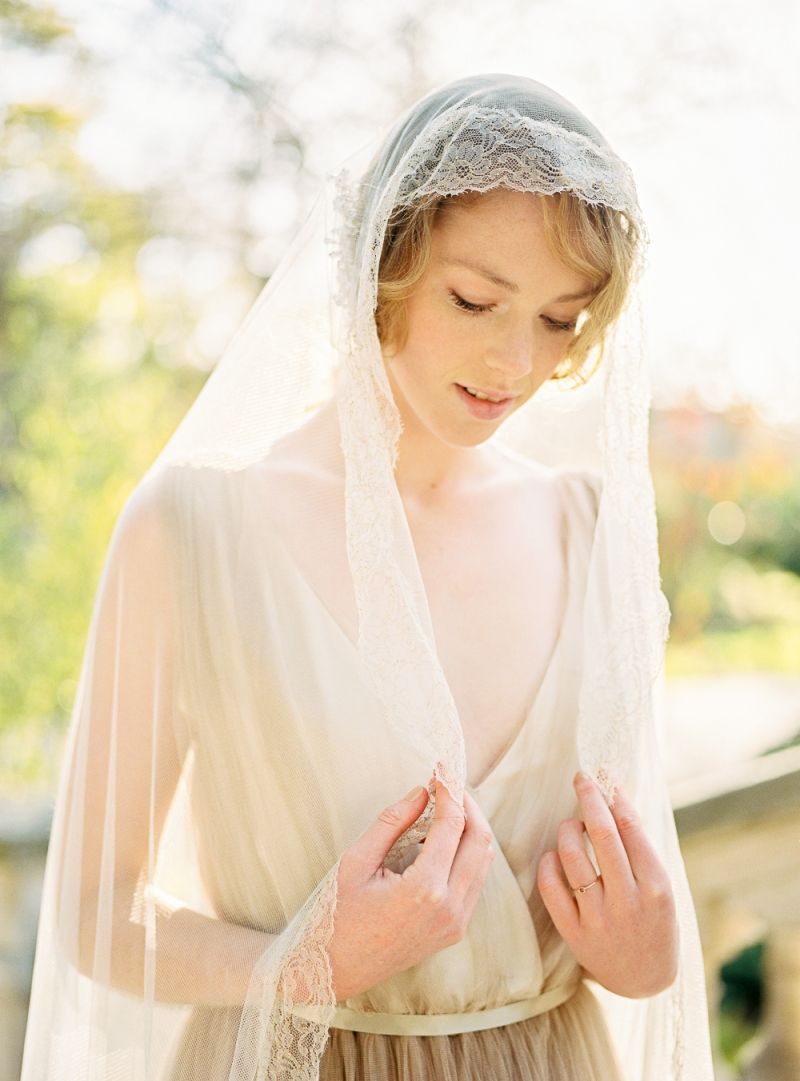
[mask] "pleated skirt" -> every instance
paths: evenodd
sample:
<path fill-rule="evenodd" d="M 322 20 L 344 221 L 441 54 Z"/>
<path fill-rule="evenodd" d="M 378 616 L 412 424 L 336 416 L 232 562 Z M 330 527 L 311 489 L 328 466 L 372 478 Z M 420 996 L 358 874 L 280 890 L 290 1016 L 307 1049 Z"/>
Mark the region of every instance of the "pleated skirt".
<path fill-rule="evenodd" d="M 599 1002 L 583 981 L 569 1000 L 552 1009 L 519 1022 L 481 1030 L 450 1035 L 420 1036 L 385 1035 L 332 1028 L 320 1065 L 320 1081 L 625 1081 Z"/>

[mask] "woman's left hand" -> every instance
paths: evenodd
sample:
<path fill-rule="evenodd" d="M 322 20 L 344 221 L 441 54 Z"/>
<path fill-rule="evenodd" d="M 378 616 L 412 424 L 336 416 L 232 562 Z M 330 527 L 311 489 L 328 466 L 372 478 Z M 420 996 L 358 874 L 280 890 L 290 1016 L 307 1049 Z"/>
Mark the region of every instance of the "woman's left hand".
<path fill-rule="evenodd" d="M 586 774 L 577 774 L 574 781 L 584 819 L 562 820 L 558 832 L 558 852 L 548 851 L 540 858 L 537 874 L 538 889 L 556 928 L 588 975 L 610 991 L 632 998 L 651 996 L 671 985 L 677 974 L 679 941 L 674 899 L 668 874 L 645 833 L 637 811 L 620 788 L 616 788 L 613 809 L 608 806 L 598 786 Z M 584 893 L 572 890 L 589 884 L 598 877 L 583 842 L 584 827 L 590 838 L 602 877 Z"/>

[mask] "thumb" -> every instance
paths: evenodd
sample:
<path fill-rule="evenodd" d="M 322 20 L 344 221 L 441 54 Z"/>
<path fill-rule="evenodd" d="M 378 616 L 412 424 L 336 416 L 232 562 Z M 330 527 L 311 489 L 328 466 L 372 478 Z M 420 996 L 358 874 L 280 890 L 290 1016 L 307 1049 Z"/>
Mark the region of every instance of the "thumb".
<path fill-rule="evenodd" d="M 428 792 L 424 786 L 419 785 L 400 800 L 386 807 L 351 847 L 351 852 L 368 865 L 372 874 L 380 867 L 393 844 L 420 815 L 427 804 Z"/>

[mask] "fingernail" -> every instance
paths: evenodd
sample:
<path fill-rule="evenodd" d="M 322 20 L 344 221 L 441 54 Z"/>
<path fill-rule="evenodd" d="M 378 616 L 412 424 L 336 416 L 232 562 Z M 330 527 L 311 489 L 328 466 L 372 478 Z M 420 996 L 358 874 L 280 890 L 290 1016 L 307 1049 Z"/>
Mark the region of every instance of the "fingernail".
<path fill-rule="evenodd" d="M 591 779 L 586 773 L 582 771 L 578 771 L 573 779 L 575 784 L 581 783 L 585 784 L 587 783 L 591 783 Z"/>
<path fill-rule="evenodd" d="M 409 801 L 414 801 L 418 799 L 426 789 L 422 785 L 418 785 L 411 790 L 404 798 L 404 800 Z"/>

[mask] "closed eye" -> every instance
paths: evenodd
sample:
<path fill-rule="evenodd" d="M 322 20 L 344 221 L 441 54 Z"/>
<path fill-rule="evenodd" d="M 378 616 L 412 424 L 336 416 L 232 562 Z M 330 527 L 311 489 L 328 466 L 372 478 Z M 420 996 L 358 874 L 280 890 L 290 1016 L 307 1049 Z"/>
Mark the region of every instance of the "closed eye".
<path fill-rule="evenodd" d="M 576 329 L 577 321 L 563 322 L 556 321 L 544 316 L 543 318 L 548 328 L 556 332 L 563 331 L 573 332 Z"/>
<path fill-rule="evenodd" d="M 467 301 L 451 289 L 450 294 L 453 298 L 455 305 L 471 314 L 479 313 L 492 310 L 495 305 L 478 305 Z"/>
<path fill-rule="evenodd" d="M 466 300 L 452 290 L 449 291 L 455 305 L 468 314 L 475 315 L 490 311 L 496 306 L 494 305 L 482 305 L 474 304 Z M 554 332 L 571 332 L 576 329 L 577 321 L 561 322 L 544 316 L 542 317 L 548 329 Z"/>

